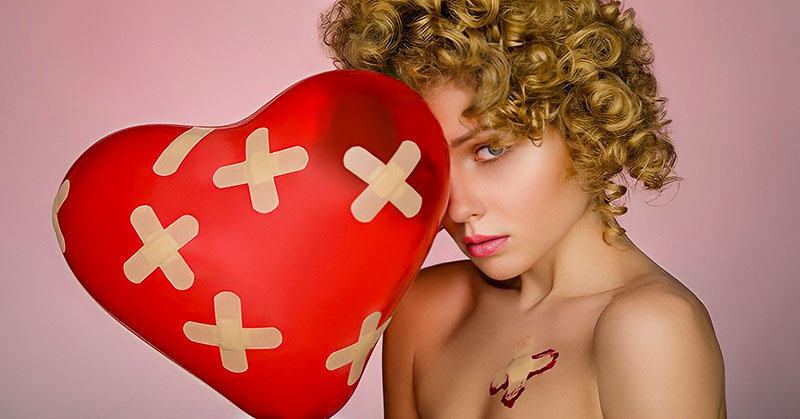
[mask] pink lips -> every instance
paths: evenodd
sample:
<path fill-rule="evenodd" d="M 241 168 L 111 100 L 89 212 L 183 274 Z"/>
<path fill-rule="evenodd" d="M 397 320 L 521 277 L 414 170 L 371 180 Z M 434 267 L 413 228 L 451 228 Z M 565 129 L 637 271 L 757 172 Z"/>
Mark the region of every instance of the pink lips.
<path fill-rule="evenodd" d="M 466 244 L 468 252 L 474 257 L 485 257 L 490 255 L 496 252 L 502 248 L 508 240 L 509 236 L 500 237 L 484 241 L 478 243 Z"/>

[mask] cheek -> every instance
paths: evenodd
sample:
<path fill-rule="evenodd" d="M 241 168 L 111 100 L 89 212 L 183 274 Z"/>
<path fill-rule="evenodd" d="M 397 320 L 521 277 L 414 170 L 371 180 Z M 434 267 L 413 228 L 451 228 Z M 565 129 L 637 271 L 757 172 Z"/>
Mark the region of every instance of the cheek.
<path fill-rule="evenodd" d="M 499 211 L 509 226 L 509 233 L 514 234 L 514 229 L 519 234 L 528 235 L 539 240 L 553 240 L 564 234 L 584 210 L 586 199 L 574 180 L 564 179 L 564 171 L 570 164 L 568 158 L 557 153 L 550 149 L 540 149 L 530 145 L 514 154 L 497 174 L 505 179 L 496 183 L 503 186 L 494 188 L 496 206 L 494 210 Z"/>

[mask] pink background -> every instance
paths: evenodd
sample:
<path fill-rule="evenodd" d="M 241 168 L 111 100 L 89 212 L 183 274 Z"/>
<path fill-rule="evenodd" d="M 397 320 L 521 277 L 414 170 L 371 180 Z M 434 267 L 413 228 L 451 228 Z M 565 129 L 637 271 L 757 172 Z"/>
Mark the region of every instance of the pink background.
<path fill-rule="evenodd" d="M 212 2 L 208 1 L 66 2 L 50 0 L 0 2 L 0 116 L 4 130 L 0 169 L 3 196 L 0 211 L 0 259 L 2 266 L 0 373 L 0 417 L 248 417 L 235 406 L 144 343 L 106 314 L 76 281 L 60 253 L 50 219 L 52 200 L 67 169 L 86 148 L 106 134 L 128 126 L 153 123 L 217 126 L 241 120 L 297 80 L 333 68 L 317 40 L 316 17 L 332 0 Z M 797 213 L 799 85 L 797 81 L 800 4 L 789 0 L 762 2 L 707 0 L 639 1 L 630 1 L 656 50 L 656 70 L 669 105 L 678 155 L 678 174 L 686 178 L 679 190 L 671 190 L 648 205 L 651 195 L 634 193 L 629 213 L 619 220 L 639 247 L 692 289 L 710 310 L 726 362 L 728 411 L 733 418 L 796 416 L 799 410 L 800 368 L 795 355 L 800 338 L 798 226 Z M 374 418 L 382 416 L 380 341 L 354 396 L 336 418 Z M 465 258 L 445 233 L 440 234 L 425 265 Z"/>

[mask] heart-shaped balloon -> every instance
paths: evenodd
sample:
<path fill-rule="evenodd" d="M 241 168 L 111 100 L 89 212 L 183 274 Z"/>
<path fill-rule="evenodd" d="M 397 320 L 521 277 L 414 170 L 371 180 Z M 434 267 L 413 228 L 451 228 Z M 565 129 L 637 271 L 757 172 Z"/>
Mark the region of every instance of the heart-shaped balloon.
<path fill-rule="evenodd" d="M 108 135 L 87 149 L 70 168 L 55 197 L 53 221 L 61 251 L 79 282 L 107 312 L 143 340 L 255 417 L 330 417 L 351 397 L 378 338 L 388 325 L 395 306 L 419 270 L 437 232 L 448 196 L 449 156 L 442 129 L 420 95 L 400 81 L 372 71 L 336 70 L 317 74 L 295 83 L 246 119 L 228 126 L 211 127 L 168 125 L 133 126 Z"/>

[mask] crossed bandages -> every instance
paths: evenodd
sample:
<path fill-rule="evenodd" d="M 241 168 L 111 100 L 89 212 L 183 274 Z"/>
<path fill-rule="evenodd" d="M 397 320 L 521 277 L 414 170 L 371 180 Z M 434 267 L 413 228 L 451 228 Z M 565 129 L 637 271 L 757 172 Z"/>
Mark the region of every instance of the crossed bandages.
<path fill-rule="evenodd" d="M 64 253 L 66 249 L 66 243 L 58 219 L 58 212 L 66 199 L 68 195 L 70 187 L 69 178 L 63 181 L 58 190 L 52 206 L 52 222 L 57 238 L 58 243 L 61 251 Z"/>
<path fill-rule="evenodd" d="M 178 250 L 198 234 L 199 225 L 197 219 L 188 214 L 181 217 L 164 230 L 152 207 L 144 204 L 131 211 L 130 221 L 144 245 L 123 264 L 123 270 L 127 278 L 134 283 L 139 284 L 156 269 L 160 268 L 170 283 L 178 290 L 188 289 L 194 282 L 194 274 Z"/>
<path fill-rule="evenodd" d="M 493 395 L 501 390 L 505 389 L 501 402 L 507 407 L 511 408 L 515 402 L 521 395 L 525 388 L 524 386 L 526 381 L 535 375 L 542 373 L 553 367 L 559 355 L 555 350 L 551 349 L 538 353 L 532 354 L 532 341 L 530 337 L 525 337 L 517 343 L 512 361 L 504 367 L 496 371 L 491 380 L 489 394 Z M 550 355 L 548 359 L 543 357 Z"/>
<path fill-rule="evenodd" d="M 417 214 L 421 207 L 422 197 L 409 185 L 405 181 L 420 159 L 421 155 L 420 150 L 414 142 L 406 140 L 401 143 L 397 151 L 387 164 L 383 164 L 380 160 L 365 149 L 357 146 L 349 149 L 344 156 L 344 166 L 369 185 L 351 205 L 351 212 L 358 221 L 365 222 L 371 221 L 386 203 L 390 202 L 408 218 Z"/>
<path fill-rule="evenodd" d="M 273 211 L 279 204 L 277 189 L 274 180 L 277 176 L 301 170 L 306 167 L 308 160 L 308 154 L 302 146 L 295 146 L 272 153 L 269 150 L 269 138 L 267 128 L 262 127 L 255 130 L 249 135 L 246 141 L 246 156 L 245 161 L 221 167 L 213 175 L 213 184 L 220 188 L 224 188 L 246 184 L 248 185 L 252 206 L 258 213 L 267 213 Z"/>
<path fill-rule="evenodd" d="M 169 282 L 178 290 L 188 289 L 193 284 L 194 274 L 180 254 L 179 249 L 198 234 L 198 221 L 190 215 L 184 215 L 164 229 L 152 208 L 142 204 L 131 213 L 131 222 L 144 245 L 122 265 L 125 275 L 133 283 L 140 283 L 157 268 L 161 268 Z M 189 321 L 184 324 L 183 331 L 188 339 L 195 342 L 219 347 L 223 367 L 229 371 L 239 373 L 248 370 L 246 349 L 275 349 L 282 343 L 282 333 L 274 327 L 242 328 L 241 299 L 232 291 L 222 291 L 214 297 L 214 307 L 216 324 L 212 325 Z M 326 368 L 332 371 L 351 363 L 347 385 L 353 385 L 360 377 L 366 362 L 366 357 L 388 325 L 391 317 L 378 327 L 381 312 L 373 312 L 364 319 L 357 342 L 331 353 L 326 362 Z"/>
<path fill-rule="evenodd" d="M 422 196 L 405 181 L 421 159 L 421 151 L 414 142 L 406 140 L 401 143 L 396 152 L 386 164 L 359 145 L 352 147 L 344 154 L 343 166 L 368 185 L 351 204 L 351 214 L 360 222 L 370 222 L 389 201 L 409 219 L 419 212 L 422 202 Z M 251 132 L 246 141 L 246 157 L 244 161 L 218 168 L 211 179 L 218 188 L 224 188 L 247 184 L 249 189 L 252 208 L 260 213 L 269 213 L 279 205 L 277 189 L 274 180 L 277 176 L 302 170 L 308 164 L 308 154 L 302 146 L 296 146 L 274 152 L 269 151 L 268 128 L 262 127 Z M 154 173 L 161 176 L 168 176 L 175 173 L 182 162 L 198 142 L 215 129 L 206 127 L 192 127 L 175 138 L 160 155 L 153 166 Z M 58 220 L 58 212 L 68 195 L 70 184 L 68 179 L 61 184 L 54 200 L 52 211 L 52 221 L 61 252 L 65 253 L 66 245 Z M 139 234 L 148 235 L 149 229 Z M 184 228 L 176 226 L 182 233 Z M 150 221 L 140 220 L 144 224 Z"/>
<path fill-rule="evenodd" d="M 363 147 L 355 146 L 345 152 L 342 165 L 368 184 L 351 205 L 351 213 L 359 222 L 370 222 L 387 202 L 391 202 L 401 213 L 410 218 L 417 214 L 421 207 L 422 197 L 405 181 L 421 159 L 421 151 L 414 141 L 404 140 L 386 165 Z M 272 212 L 280 204 L 274 178 L 278 176 L 302 170 L 306 167 L 309 160 L 308 152 L 302 146 L 295 146 L 273 152 L 269 151 L 269 130 L 265 127 L 260 127 L 251 132 L 246 140 L 244 161 L 218 168 L 213 175 L 213 182 L 219 189 L 247 184 L 253 209 L 260 213 Z M 204 127 L 192 127 L 174 139 L 161 154 L 152 168 L 157 175 L 166 176 L 173 174 L 195 145 L 214 129 Z"/>
<path fill-rule="evenodd" d="M 326 361 L 326 368 L 332 371 L 348 364 L 352 364 L 348 378 L 348 385 L 354 384 L 360 377 L 366 362 L 366 357 L 390 322 L 391 316 L 378 328 L 378 324 L 381 316 L 381 312 L 374 312 L 365 318 L 362 324 L 358 341 L 346 347 L 336 351 L 330 354 Z"/>
<path fill-rule="evenodd" d="M 248 369 L 246 349 L 275 349 L 282 343 L 283 337 L 280 331 L 274 327 L 242 328 L 241 300 L 234 292 L 224 291 L 217 294 L 214 299 L 216 325 L 211 325 L 187 320 L 183 327 L 184 334 L 191 341 L 208 345 L 219 346 L 223 367 L 232 372 L 240 373 Z M 366 357 L 388 325 L 391 317 L 378 328 L 381 312 L 373 312 L 363 320 L 358 341 L 344 348 L 337 350 L 330 354 L 326 361 L 326 369 L 333 371 L 351 363 L 348 379 L 348 385 L 353 385 L 360 377 L 366 362 Z"/>
<path fill-rule="evenodd" d="M 420 150 L 414 142 L 406 140 L 402 142 L 388 163 L 384 163 L 361 146 L 351 147 L 342 158 L 344 167 L 368 184 L 352 203 L 350 210 L 355 219 L 365 223 L 371 221 L 389 201 L 409 219 L 421 209 L 422 197 L 405 181 L 421 159 Z M 165 228 L 150 205 L 140 205 L 130 213 L 130 222 L 143 245 L 123 263 L 123 272 L 128 280 L 136 284 L 141 283 L 157 269 L 161 270 L 170 284 L 177 290 L 188 290 L 194 283 L 195 275 L 181 253 L 181 248 L 198 235 L 200 222 L 194 217 L 186 213 Z M 251 205 L 259 214 L 273 211 L 280 203 L 274 177 L 303 170 L 308 162 L 308 154 L 302 146 L 296 146 L 273 152 L 269 150 L 268 128 L 262 127 L 251 132 L 246 140 L 244 161 L 220 167 L 213 174 L 212 181 L 219 189 L 247 184 L 249 189 Z M 233 291 L 222 291 L 214 297 L 215 325 L 187 321 L 183 327 L 184 336 L 192 342 L 219 347 L 222 365 L 228 371 L 240 373 L 248 369 L 246 350 L 278 348 L 284 339 L 279 329 L 272 327 L 243 328 L 241 300 Z M 379 326 L 381 312 L 372 312 L 363 320 L 357 342 L 332 352 L 326 360 L 326 368 L 332 371 L 351 364 L 347 385 L 353 385 L 360 377 L 365 366 L 367 356 L 390 322 L 390 317 Z M 175 173 L 182 162 L 193 148 L 215 128 L 192 127 L 175 138 L 160 155 L 153 166 L 153 172 L 160 176 L 168 176 Z M 52 220 L 61 251 L 65 253 L 66 243 L 58 221 L 58 213 L 68 196 L 70 184 L 68 178 L 60 186 L 52 206 Z"/>
<path fill-rule="evenodd" d="M 248 367 L 245 349 L 272 349 L 278 347 L 282 341 L 282 334 L 276 327 L 242 328 L 241 300 L 234 292 L 224 291 L 217 294 L 214 298 L 214 305 L 216 325 L 212 325 L 189 321 L 184 324 L 183 329 L 184 333 L 189 340 L 202 344 L 219 346 L 223 365 L 227 370 L 238 373 L 246 371 Z"/>

